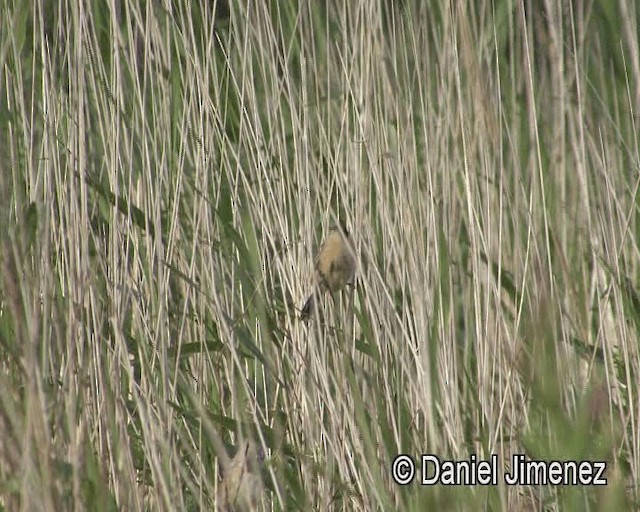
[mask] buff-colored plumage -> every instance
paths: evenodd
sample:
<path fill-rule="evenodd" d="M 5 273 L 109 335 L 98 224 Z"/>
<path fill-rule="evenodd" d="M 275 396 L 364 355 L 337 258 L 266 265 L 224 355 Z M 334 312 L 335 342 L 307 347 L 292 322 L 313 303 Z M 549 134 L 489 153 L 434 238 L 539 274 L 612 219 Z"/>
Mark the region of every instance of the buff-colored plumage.
<path fill-rule="evenodd" d="M 306 320 L 311 314 L 315 306 L 316 293 L 328 291 L 332 293 L 340 291 L 348 284 L 353 284 L 356 267 L 356 261 L 353 249 L 347 235 L 338 228 L 332 228 L 318 252 L 315 262 L 317 289 L 310 295 L 302 309 L 301 319 Z"/>
<path fill-rule="evenodd" d="M 254 510 L 257 506 L 264 489 L 259 469 L 260 460 L 259 451 L 254 443 L 247 441 L 241 445 L 239 450 L 225 469 L 225 475 L 218 488 L 217 499 L 217 506 L 219 511 L 237 511 Z"/>

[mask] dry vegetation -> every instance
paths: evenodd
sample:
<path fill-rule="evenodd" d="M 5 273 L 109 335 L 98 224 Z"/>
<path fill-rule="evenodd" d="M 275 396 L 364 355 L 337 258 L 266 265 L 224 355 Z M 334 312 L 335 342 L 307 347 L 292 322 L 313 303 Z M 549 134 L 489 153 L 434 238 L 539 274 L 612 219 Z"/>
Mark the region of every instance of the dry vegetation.
<path fill-rule="evenodd" d="M 255 446 L 252 480 L 259 510 L 628 510 L 640 504 L 640 235 L 638 124 L 640 108 L 639 15 L 634 2 L 432 1 L 130 1 L 93 2 L 8 0 L 0 6 L 0 191 L 3 204 L 0 261 L 0 510 L 212 510 L 216 506 L 224 470 L 242 467 L 238 449 Z M 397 486 L 389 475 L 394 455 L 427 453 L 450 459 L 496 455 L 507 468 L 513 452 L 540 459 L 607 460 L 607 487 Z M 321 313 L 307 325 L 297 318 L 313 279 L 313 253 L 329 225 L 342 221 L 352 234 L 360 265 L 355 288 L 321 303 Z"/>

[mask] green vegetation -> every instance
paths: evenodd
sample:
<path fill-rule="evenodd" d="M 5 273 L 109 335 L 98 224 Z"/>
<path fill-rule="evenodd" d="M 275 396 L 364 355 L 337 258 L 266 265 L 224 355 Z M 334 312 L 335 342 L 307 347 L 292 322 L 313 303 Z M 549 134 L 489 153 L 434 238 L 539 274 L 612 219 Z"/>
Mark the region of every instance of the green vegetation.
<path fill-rule="evenodd" d="M 637 130 L 640 108 L 640 15 L 634 2 L 461 2 L 361 0 L 335 2 L 202 0 L 85 2 L 8 0 L 0 5 L 0 277 L 0 510 L 214 510 L 222 460 L 231 457 L 247 438 L 263 448 L 261 510 L 628 510 L 640 507 L 640 156 Z M 608 486 L 444 486 L 395 485 L 390 464 L 398 453 L 458 459 L 498 457 L 502 469 L 509 469 L 512 453 L 538 460 L 606 460 Z M 306 325 L 297 316 L 313 284 L 313 252 L 331 224 L 338 221 L 349 229 L 360 260 L 355 288 L 320 301 L 318 316 Z"/>

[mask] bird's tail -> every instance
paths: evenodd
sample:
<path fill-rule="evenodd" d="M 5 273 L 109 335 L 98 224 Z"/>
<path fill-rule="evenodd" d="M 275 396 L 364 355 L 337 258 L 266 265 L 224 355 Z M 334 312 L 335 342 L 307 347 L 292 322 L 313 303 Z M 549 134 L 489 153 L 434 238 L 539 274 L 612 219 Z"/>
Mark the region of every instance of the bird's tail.
<path fill-rule="evenodd" d="M 315 298 L 316 292 L 314 291 L 308 298 L 302 308 L 301 312 L 300 319 L 304 321 L 308 320 L 315 309 Z"/>

